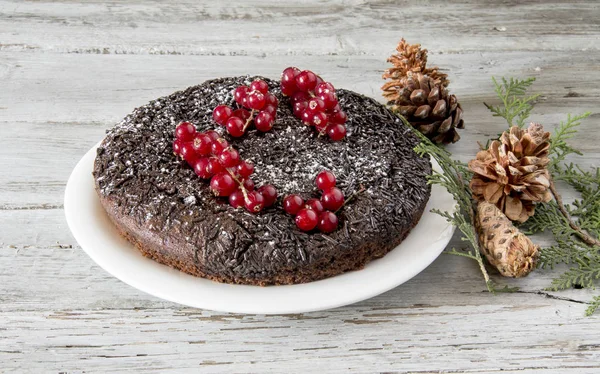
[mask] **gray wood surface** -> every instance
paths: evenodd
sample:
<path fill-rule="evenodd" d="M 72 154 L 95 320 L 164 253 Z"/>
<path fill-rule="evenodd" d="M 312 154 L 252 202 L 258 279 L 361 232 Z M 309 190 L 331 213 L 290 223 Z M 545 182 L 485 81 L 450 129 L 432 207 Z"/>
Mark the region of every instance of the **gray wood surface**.
<path fill-rule="evenodd" d="M 155 98 L 213 77 L 251 73 L 276 77 L 284 67 L 291 65 L 314 69 L 336 85 L 379 98 L 385 61 L 401 36 L 430 48 L 430 62 L 442 66 L 452 79 L 451 88 L 463 104 L 467 129 L 462 132 L 462 141 L 448 148 L 464 161 L 474 156 L 479 141 L 502 130 L 504 123 L 488 114 L 481 102 L 494 100 L 490 76 L 537 77 L 534 90 L 543 94 L 532 118 L 552 128 L 569 113 L 593 112 L 574 142 L 586 155 L 575 160 L 587 166 L 600 164 L 599 104 L 600 100 L 600 4 L 595 1 L 470 1 L 452 4 L 445 1 L 404 2 L 382 1 L 249 1 L 234 3 L 211 1 L 0 1 L 0 372 L 201 372 L 222 373 L 255 372 L 321 372 L 480 373 L 486 372 L 600 373 L 600 316 L 585 318 L 583 312 L 594 291 L 576 290 L 555 293 L 544 291 L 557 271 L 539 270 L 524 280 L 494 280 L 522 288 L 515 294 L 489 295 L 472 260 L 444 255 L 411 281 L 371 300 L 325 312 L 278 316 L 226 314 L 187 308 L 151 297 L 112 278 L 83 253 L 66 226 L 62 206 L 65 183 L 77 160 L 130 110 Z M 462 245 L 456 237 L 450 245 Z"/>

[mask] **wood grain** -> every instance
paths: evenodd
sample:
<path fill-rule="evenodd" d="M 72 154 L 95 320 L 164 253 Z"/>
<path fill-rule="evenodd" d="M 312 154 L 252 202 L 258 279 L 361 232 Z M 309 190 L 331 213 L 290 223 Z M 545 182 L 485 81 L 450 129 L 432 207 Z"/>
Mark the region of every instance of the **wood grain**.
<path fill-rule="evenodd" d="M 226 314 L 187 308 L 151 297 L 123 284 L 95 265 L 74 241 L 65 222 L 62 205 L 65 182 L 78 159 L 130 110 L 155 98 L 214 77 L 243 74 L 261 74 L 275 78 L 285 66 L 295 65 L 319 71 L 336 85 L 380 99 L 381 74 L 401 35 L 430 49 L 430 60 L 451 75 L 451 88 L 463 105 L 467 127 L 461 134 L 462 141 L 447 148 L 463 161 L 473 157 L 477 144 L 504 129 L 502 121 L 489 115 L 482 102 L 494 102 L 491 76 L 537 77 L 533 91 L 543 94 L 531 118 L 553 128 L 570 113 L 592 112 L 573 143 L 587 155 L 573 159 L 587 167 L 600 164 L 600 132 L 596 131 L 600 117 L 600 7 L 596 1 L 464 1 L 460 2 L 328 1 L 304 0 L 289 3 L 267 0 L 232 3 L 203 1 L 7 1 L 0 2 L 0 372 L 205 372 L 216 373 L 269 372 L 310 372 L 487 373 L 493 372 L 596 373 L 600 370 L 600 317 L 583 318 L 587 303 L 597 290 L 544 291 L 559 270 L 539 270 L 523 280 L 494 279 L 501 283 L 520 287 L 519 293 L 491 295 L 487 293 L 476 265 L 467 259 L 444 255 L 408 283 L 373 299 L 325 312 L 280 316 Z M 458 236 L 449 245 L 461 247 Z M 549 243 L 542 235 L 540 244 Z"/>

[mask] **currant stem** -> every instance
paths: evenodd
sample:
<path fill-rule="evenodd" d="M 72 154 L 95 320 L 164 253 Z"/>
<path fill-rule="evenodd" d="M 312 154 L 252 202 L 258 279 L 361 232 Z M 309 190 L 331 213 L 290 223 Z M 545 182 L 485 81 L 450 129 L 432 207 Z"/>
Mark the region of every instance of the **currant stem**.
<path fill-rule="evenodd" d="M 600 241 L 594 238 L 582 229 L 577 225 L 575 223 L 567 211 L 564 205 L 562 198 L 556 189 L 553 178 L 551 176 L 550 181 L 550 190 L 554 197 L 560 211 L 562 215 L 566 218 L 568 222 L 570 227 L 574 230 L 579 238 L 587 244 L 591 246 L 596 246 L 600 247 Z"/>
<path fill-rule="evenodd" d="M 243 132 L 245 132 L 254 118 L 254 114 L 255 115 L 257 111 L 253 109 L 252 108 L 250 117 L 246 120 L 246 124 L 245 122 L 243 129 Z"/>
<path fill-rule="evenodd" d="M 227 167 L 227 171 L 234 180 L 239 186 L 244 197 L 244 201 L 247 202 L 249 201 L 247 191 L 243 184 L 232 171 L 228 168 Z"/>

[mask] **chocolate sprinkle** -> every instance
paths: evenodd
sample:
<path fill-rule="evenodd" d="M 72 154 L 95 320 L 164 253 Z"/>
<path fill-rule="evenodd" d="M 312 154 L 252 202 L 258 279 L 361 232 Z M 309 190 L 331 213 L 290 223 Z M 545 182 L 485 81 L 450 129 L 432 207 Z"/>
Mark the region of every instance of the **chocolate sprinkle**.
<path fill-rule="evenodd" d="M 418 141 L 394 114 L 376 101 L 347 90 L 337 89 L 340 106 L 348 114 L 347 137 L 338 143 L 319 136 L 313 128 L 304 125 L 292 114 L 289 100 L 281 95 L 277 81 L 261 77 L 246 77 L 215 79 L 153 101 L 137 109 L 111 130 L 99 148 L 93 172 L 101 202 L 121 233 L 137 245 L 146 256 L 189 273 L 220 281 L 261 285 L 306 282 L 360 268 L 373 259 L 384 255 L 402 241 L 421 216 L 430 193 L 425 177 L 432 172 L 429 160 L 416 155 L 412 149 Z M 254 162 L 256 171 L 252 177 L 257 186 L 269 183 L 277 187 L 279 202 L 257 215 L 234 209 L 223 199 L 215 198 L 208 189 L 208 183 L 195 175 L 193 170 L 172 153 L 173 132 L 177 123 L 184 120 L 193 122 L 200 131 L 211 129 L 224 133 L 212 120 L 212 109 L 219 104 L 235 105 L 232 93 L 236 86 L 249 83 L 256 78 L 265 79 L 280 102 L 274 129 L 266 134 L 251 129 L 240 139 L 223 136 L 239 150 L 241 156 Z M 305 198 L 320 197 L 313 181 L 319 171 L 329 169 L 336 175 L 339 187 L 347 198 L 364 187 L 338 214 L 340 221 L 339 229 L 331 234 L 305 233 L 297 229 L 292 218 L 281 209 L 280 200 L 285 194 L 297 193 Z"/>

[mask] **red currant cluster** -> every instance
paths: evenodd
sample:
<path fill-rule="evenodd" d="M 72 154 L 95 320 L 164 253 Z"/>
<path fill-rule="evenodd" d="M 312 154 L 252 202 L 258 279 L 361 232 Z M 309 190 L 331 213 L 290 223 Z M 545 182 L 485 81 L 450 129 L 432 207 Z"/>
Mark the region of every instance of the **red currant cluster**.
<path fill-rule="evenodd" d="M 320 135 L 328 135 L 331 140 L 338 141 L 344 138 L 346 134 L 346 129 L 345 124 L 347 120 L 346 114 L 341 109 L 333 86 L 330 82 L 325 82 L 317 75 L 311 71 L 307 70 L 301 71 L 295 67 L 288 67 L 283 71 L 281 79 L 281 90 L 283 94 L 290 97 L 292 102 L 294 115 L 299 118 L 306 124 L 310 126 L 314 126 Z"/>
<path fill-rule="evenodd" d="M 305 201 L 298 195 L 295 194 L 287 195 L 283 201 L 284 210 L 289 214 L 295 216 L 295 221 L 298 228 L 303 231 L 310 231 L 316 228 L 321 232 L 328 233 L 335 231 L 338 226 L 338 219 L 335 212 L 343 206 L 344 202 L 344 196 L 341 190 L 336 187 L 336 179 L 333 173 L 329 171 L 322 171 L 317 176 L 315 181 L 317 188 L 322 191 L 321 199 L 312 198 Z"/>
<path fill-rule="evenodd" d="M 249 161 L 241 159 L 239 154 L 218 132 L 211 130 L 204 132 L 197 132 L 195 126 L 188 122 L 182 122 L 175 128 L 175 139 L 173 143 L 173 152 L 186 161 L 200 178 L 210 179 L 210 188 L 215 196 L 228 197 L 230 205 L 236 208 L 245 207 L 249 212 L 256 213 L 274 204 L 277 198 L 277 192 L 273 185 L 265 185 L 255 190 L 254 181 L 250 178 L 254 170 L 254 165 Z"/>
<path fill-rule="evenodd" d="M 278 103 L 277 98 L 268 91 L 269 87 L 265 81 L 257 79 L 248 86 L 239 86 L 234 91 L 234 96 L 236 103 L 242 108 L 234 109 L 226 105 L 218 105 L 213 112 L 213 119 L 219 124 L 225 127 L 228 133 L 234 137 L 242 137 L 249 126 L 253 122 L 257 130 L 263 132 L 267 132 L 271 130 L 275 120 Z"/>

